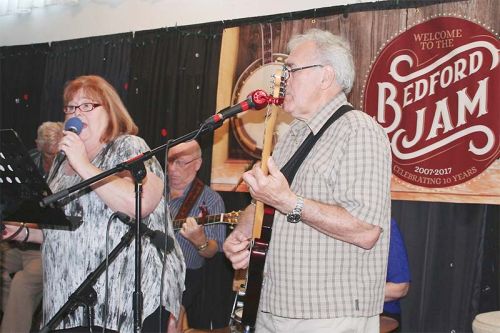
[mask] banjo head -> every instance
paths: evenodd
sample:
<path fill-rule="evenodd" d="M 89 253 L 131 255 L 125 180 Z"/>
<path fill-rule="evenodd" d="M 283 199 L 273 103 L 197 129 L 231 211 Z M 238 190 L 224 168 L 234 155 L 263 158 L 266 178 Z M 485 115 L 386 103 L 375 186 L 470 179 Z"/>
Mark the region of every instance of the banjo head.
<path fill-rule="evenodd" d="M 232 105 L 238 103 L 247 98 L 248 94 L 258 89 L 262 89 L 272 93 L 273 83 L 274 82 L 273 75 L 282 69 L 284 60 L 287 56 L 283 54 L 273 54 L 273 61 L 269 63 L 263 64 L 261 59 L 254 61 L 240 76 L 237 81 L 232 98 Z M 231 119 L 230 123 L 235 137 L 242 149 L 253 158 L 260 159 L 262 152 L 264 136 L 265 122 L 267 108 L 259 110 L 251 110 L 239 114 L 235 117 Z M 275 128 L 275 135 L 278 137 L 287 131 L 293 118 L 280 109 Z"/>

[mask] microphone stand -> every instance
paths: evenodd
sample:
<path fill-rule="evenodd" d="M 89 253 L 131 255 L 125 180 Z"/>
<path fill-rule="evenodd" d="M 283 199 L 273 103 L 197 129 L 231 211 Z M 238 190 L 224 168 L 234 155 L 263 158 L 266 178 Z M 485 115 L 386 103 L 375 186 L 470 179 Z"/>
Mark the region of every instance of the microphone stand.
<path fill-rule="evenodd" d="M 221 126 L 225 118 L 220 121 L 205 123 L 198 129 L 166 143 L 152 150 L 140 154 L 126 161 L 121 163 L 110 169 L 66 189 L 46 197 L 39 202 L 42 207 L 50 205 L 59 200 L 68 196 L 73 193 L 89 186 L 111 175 L 127 170 L 132 174 L 135 184 L 135 200 L 136 204 L 135 215 L 135 289 L 133 295 L 134 327 L 134 332 L 140 333 L 142 329 L 142 318 L 143 300 L 141 288 L 141 239 L 140 223 L 141 219 L 141 207 L 142 181 L 146 175 L 144 161 L 148 160 L 153 157 L 156 153 L 161 152 L 169 148 L 190 140 L 209 131 L 212 131 Z"/>
<path fill-rule="evenodd" d="M 97 295 L 93 286 L 102 273 L 106 268 L 106 261 L 102 261 L 99 265 L 80 285 L 75 292 L 70 295 L 67 301 L 60 309 L 47 323 L 40 331 L 40 333 L 48 333 L 59 324 L 61 320 L 69 314 L 80 305 L 84 306 L 85 317 L 87 317 L 87 323 L 85 323 L 89 328 L 90 333 L 94 329 L 93 324 L 93 311 L 91 309 L 97 300 Z M 129 245 L 134 235 L 134 230 L 131 226 L 128 231 L 122 236 L 121 240 L 113 250 L 109 253 L 108 258 L 109 263 L 113 262 L 123 248 Z"/>

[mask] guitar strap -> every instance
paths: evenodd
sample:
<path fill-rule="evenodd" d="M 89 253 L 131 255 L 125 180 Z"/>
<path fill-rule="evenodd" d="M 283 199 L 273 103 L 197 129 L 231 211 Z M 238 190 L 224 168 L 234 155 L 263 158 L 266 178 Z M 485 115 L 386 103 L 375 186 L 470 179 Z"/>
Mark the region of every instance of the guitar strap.
<path fill-rule="evenodd" d="M 343 105 L 335 112 L 333 114 L 322 127 L 319 132 L 315 135 L 311 132 L 287 163 L 282 167 L 281 171 L 286 178 L 289 184 L 291 184 L 298 169 L 304 160 L 312 149 L 312 148 L 328 127 L 332 124 L 343 115 L 347 112 L 355 109 L 349 105 Z"/>
<path fill-rule="evenodd" d="M 204 187 L 204 183 L 197 177 L 193 181 L 191 187 L 178 212 L 174 220 L 183 219 L 187 218 L 189 213 L 197 200 L 200 196 L 202 192 Z"/>

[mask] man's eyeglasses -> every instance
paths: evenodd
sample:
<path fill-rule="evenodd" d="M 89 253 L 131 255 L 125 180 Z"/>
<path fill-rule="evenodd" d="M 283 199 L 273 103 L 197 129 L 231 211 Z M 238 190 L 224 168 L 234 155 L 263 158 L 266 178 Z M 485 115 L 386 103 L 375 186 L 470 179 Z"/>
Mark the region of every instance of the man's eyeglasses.
<path fill-rule="evenodd" d="M 200 157 L 197 157 L 193 159 L 188 161 L 183 161 L 178 159 L 172 160 L 167 160 L 167 162 L 169 165 L 173 165 L 179 168 L 183 168 L 185 167 L 196 160 L 200 159 Z"/>
<path fill-rule="evenodd" d="M 78 109 L 83 112 L 89 112 L 96 108 L 97 107 L 101 106 L 101 104 L 95 103 L 82 103 L 84 104 L 76 105 L 77 106 L 72 105 L 68 105 L 64 106 L 63 110 L 65 114 L 72 114 Z"/>
<path fill-rule="evenodd" d="M 317 67 L 324 67 L 324 66 L 320 64 L 316 64 L 314 65 L 310 65 L 301 67 L 293 68 L 290 67 L 285 65 L 283 69 L 283 78 L 285 81 L 289 79 L 292 73 L 302 70 Z"/>

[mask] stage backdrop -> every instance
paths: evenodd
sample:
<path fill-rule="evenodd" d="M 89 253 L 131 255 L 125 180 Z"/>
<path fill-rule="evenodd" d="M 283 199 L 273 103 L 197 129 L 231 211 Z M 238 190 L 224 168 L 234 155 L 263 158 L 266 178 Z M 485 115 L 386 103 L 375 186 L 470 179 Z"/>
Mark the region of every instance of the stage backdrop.
<path fill-rule="evenodd" d="M 399 200 L 408 200 L 500 204 L 500 138 L 500 97 L 498 89 L 500 79 L 498 2 L 494 0 L 473 0 L 432 5 L 409 9 L 373 10 L 295 20 L 241 26 L 224 30 L 219 71 L 217 110 L 245 99 L 248 93 L 256 89 L 270 90 L 272 76 L 281 66 L 286 57 L 286 44 L 292 34 L 303 32 L 311 28 L 326 29 L 345 38 L 351 43 L 357 71 L 357 80 L 349 99 L 352 104 L 373 116 L 384 128 L 390 140 L 393 154 L 392 198 Z M 259 159 L 263 135 L 265 111 L 251 111 L 234 118 L 215 133 L 212 175 L 212 187 L 220 191 L 246 191 L 246 186 L 241 181 L 241 174 Z M 282 111 L 276 131 L 276 137 L 286 130 L 290 119 Z"/>

